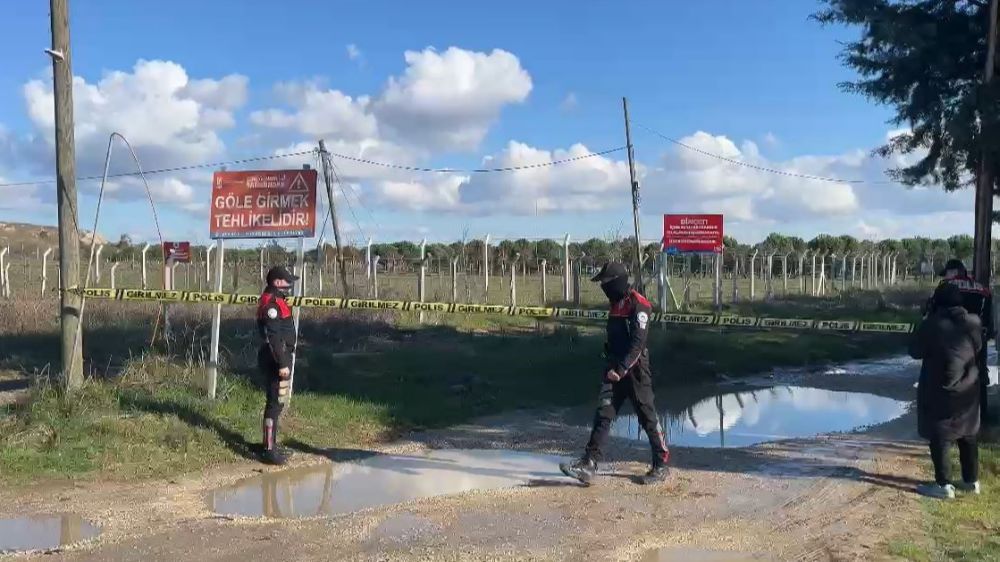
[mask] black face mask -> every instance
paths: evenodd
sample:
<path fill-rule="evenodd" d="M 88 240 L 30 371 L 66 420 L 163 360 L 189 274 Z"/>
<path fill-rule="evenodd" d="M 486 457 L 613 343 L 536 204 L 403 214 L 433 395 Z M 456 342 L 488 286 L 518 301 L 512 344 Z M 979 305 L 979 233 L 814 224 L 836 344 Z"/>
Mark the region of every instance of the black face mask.
<path fill-rule="evenodd" d="M 628 277 L 620 277 L 601 284 L 601 288 L 611 303 L 616 303 L 622 300 L 628 295 L 629 288 Z"/>
<path fill-rule="evenodd" d="M 293 290 L 293 286 L 291 285 L 287 287 L 277 287 L 272 285 L 271 288 L 274 293 L 283 298 L 287 298 Z"/>

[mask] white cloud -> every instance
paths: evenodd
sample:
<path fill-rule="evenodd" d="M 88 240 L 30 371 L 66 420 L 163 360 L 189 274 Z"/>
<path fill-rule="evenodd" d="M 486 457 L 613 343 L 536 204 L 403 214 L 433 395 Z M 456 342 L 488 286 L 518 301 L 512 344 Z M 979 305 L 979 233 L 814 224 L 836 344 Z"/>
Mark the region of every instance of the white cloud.
<path fill-rule="evenodd" d="M 438 148 L 471 150 L 477 147 L 506 105 L 523 102 L 532 89 L 532 78 L 522 67 L 518 58 L 509 52 L 497 49 L 487 54 L 452 47 L 441 53 L 429 48 L 419 52 L 407 51 L 404 56 L 408 66 L 402 77 L 390 77 L 385 90 L 375 104 L 375 111 L 381 121 L 398 136 L 411 141 L 429 143 Z"/>
<path fill-rule="evenodd" d="M 365 96 L 354 98 L 336 90 L 322 90 L 315 84 L 281 84 L 276 89 L 287 101 L 295 106 L 297 110 L 293 114 L 277 108 L 251 112 L 250 121 L 259 126 L 281 129 L 291 129 L 315 138 L 327 136 L 351 140 L 358 140 L 374 137 L 378 134 L 376 119 L 369 111 L 370 100 Z"/>
<path fill-rule="evenodd" d="M 184 67 L 174 62 L 158 60 L 138 60 L 131 72 L 115 71 L 105 73 L 99 81 L 91 83 L 80 77 L 74 77 L 74 113 L 76 128 L 77 170 L 80 175 L 97 175 L 102 171 L 109 136 L 113 131 L 122 134 L 134 148 L 144 169 L 149 169 L 210 161 L 225 154 L 225 146 L 219 135 L 222 131 L 235 125 L 234 112 L 246 103 L 248 79 L 240 75 L 231 75 L 218 79 L 190 79 Z M 54 130 L 53 99 L 50 81 L 32 79 L 23 88 L 29 118 L 39 135 L 33 142 L 29 136 L 22 144 L 21 150 L 33 155 L 35 169 L 49 172 L 54 155 Z M 191 173 L 151 180 L 163 196 L 163 202 L 186 208 L 191 206 L 195 196 L 186 180 L 195 176 Z M 135 177 L 109 185 L 109 196 L 123 198 L 146 197 L 141 182 Z M 127 150 L 118 145 L 114 151 L 112 172 L 135 172 L 135 166 Z"/>
<path fill-rule="evenodd" d="M 348 44 L 346 47 L 347 57 L 348 55 L 349 60 L 356 61 L 361 61 L 363 56 L 361 50 L 354 44 Z"/>

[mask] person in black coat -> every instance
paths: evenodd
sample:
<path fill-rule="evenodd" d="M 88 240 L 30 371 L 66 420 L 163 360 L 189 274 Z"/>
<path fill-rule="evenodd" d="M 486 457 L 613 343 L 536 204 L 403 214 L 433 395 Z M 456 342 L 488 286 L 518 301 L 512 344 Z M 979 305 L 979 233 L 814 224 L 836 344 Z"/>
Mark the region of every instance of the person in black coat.
<path fill-rule="evenodd" d="M 942 284 L 935 290 L 934 299 L 937 306 L 918 326 L 910 345 L 910 356 L 922 360 L 917 396 L 918 429 L 920 436 L 928 440 L 935 473 L 935 483 L 918 487 L 920 493 L 937 498 L 950 499 L 955 497 L 955 486 L 951 483 L 948 451 L 952 442 L 958 443 L 962 472 L 962 490 L 978 494 L 980 489 L 978 478 L 978 451 L 976 436 L 980 428 L 979 355 L 984 343 L 982 323 L 978 317 L 964 309 L 961 290 L 953 284 Z"/>

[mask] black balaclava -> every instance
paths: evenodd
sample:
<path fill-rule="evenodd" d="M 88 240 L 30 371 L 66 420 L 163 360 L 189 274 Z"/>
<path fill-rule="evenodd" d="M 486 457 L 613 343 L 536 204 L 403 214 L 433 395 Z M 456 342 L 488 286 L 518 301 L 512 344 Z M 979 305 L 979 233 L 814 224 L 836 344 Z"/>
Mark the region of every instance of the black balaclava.
<path fill-rule="evenodd" d="M 294 285 L 290 283 L 288 287 L 278 287 L 273 284 L 270 287 L 274 293 L 282 298 L 287 298 L 290 294 L 293 289 Z"/>
<path fill-rule="evenodd" d="M 610 280 L 600 285 L 602 290 L 612 304 L 619 302 L 627 296 L 629 291 L 629 286 L 628 277 L 622 276 Z"/>

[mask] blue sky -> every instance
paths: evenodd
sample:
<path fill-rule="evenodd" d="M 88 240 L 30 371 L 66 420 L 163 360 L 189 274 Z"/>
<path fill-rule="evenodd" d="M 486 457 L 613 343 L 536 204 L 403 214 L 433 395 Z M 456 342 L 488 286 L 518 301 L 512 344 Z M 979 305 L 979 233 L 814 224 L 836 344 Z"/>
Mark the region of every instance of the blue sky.
<path fill-rule="evenodd" d="M 865 157 L 896 128 L 885 123 L 891 113 L 835 86 L 852 75 L 837 62 L 838 42 L 854 31 L 822 28 L 807 18 L 819 6 L 811 2 L 629 2 L 618 5 L 558 1 L 483 3 L 369 1 L 365 2 L 235 1 L 147 3 L 109 0 L 71 3 L 80 175 L 99 172 L 109 132 L 119 129 L 130 138 L 146 168 L 230 160 L 309 147 L 321 136 L 340 152 L 377 160 L 432 167 L 479 167 L 485 160 L 508 165 L 532 164 L 624 145 L 620 98 L 628 95 L 633 121 L 712 153 L 791 172 L 882 181 L 887 163 Z M 342 211 L 349 237 L 453 239 L 492 233 L 494 237 L 601 236 L 630 230 L 627 169 L 621 152 L 533 174 L 495 174 L 487 178 L 419 173 L 392 173 L 340 161 L 348 185 Z M 810 237 L 826 231 L 872 237 L 971 232 L 971 193 L 948 194 L 875 183 L 858 185 L 790 179 L 757 172 L 686 151 L 638 128 L 633 135 L 643 192 L 643 238 L 658 238 L 663 212 L 725 212 L 728 232 L 751 242 L 774 230 Z M 52 176 L 50 65 L 42 51 L 50 42 L 46 2 L 17 2 L 0 7 L 0 183 Z M 208 171 L 154 177 L 153 187 L 165 238 L 207 239 Z M 125 232 L 146 240 L 157 236 L 140 185 L 124 180 L 113 185 L 100 231 L 109 238 Z M 53 186 L 8 187 L 0 219 L 54 223 Z M 95 185 L 81 184 L 81 221 L 92 222 Z"/>

